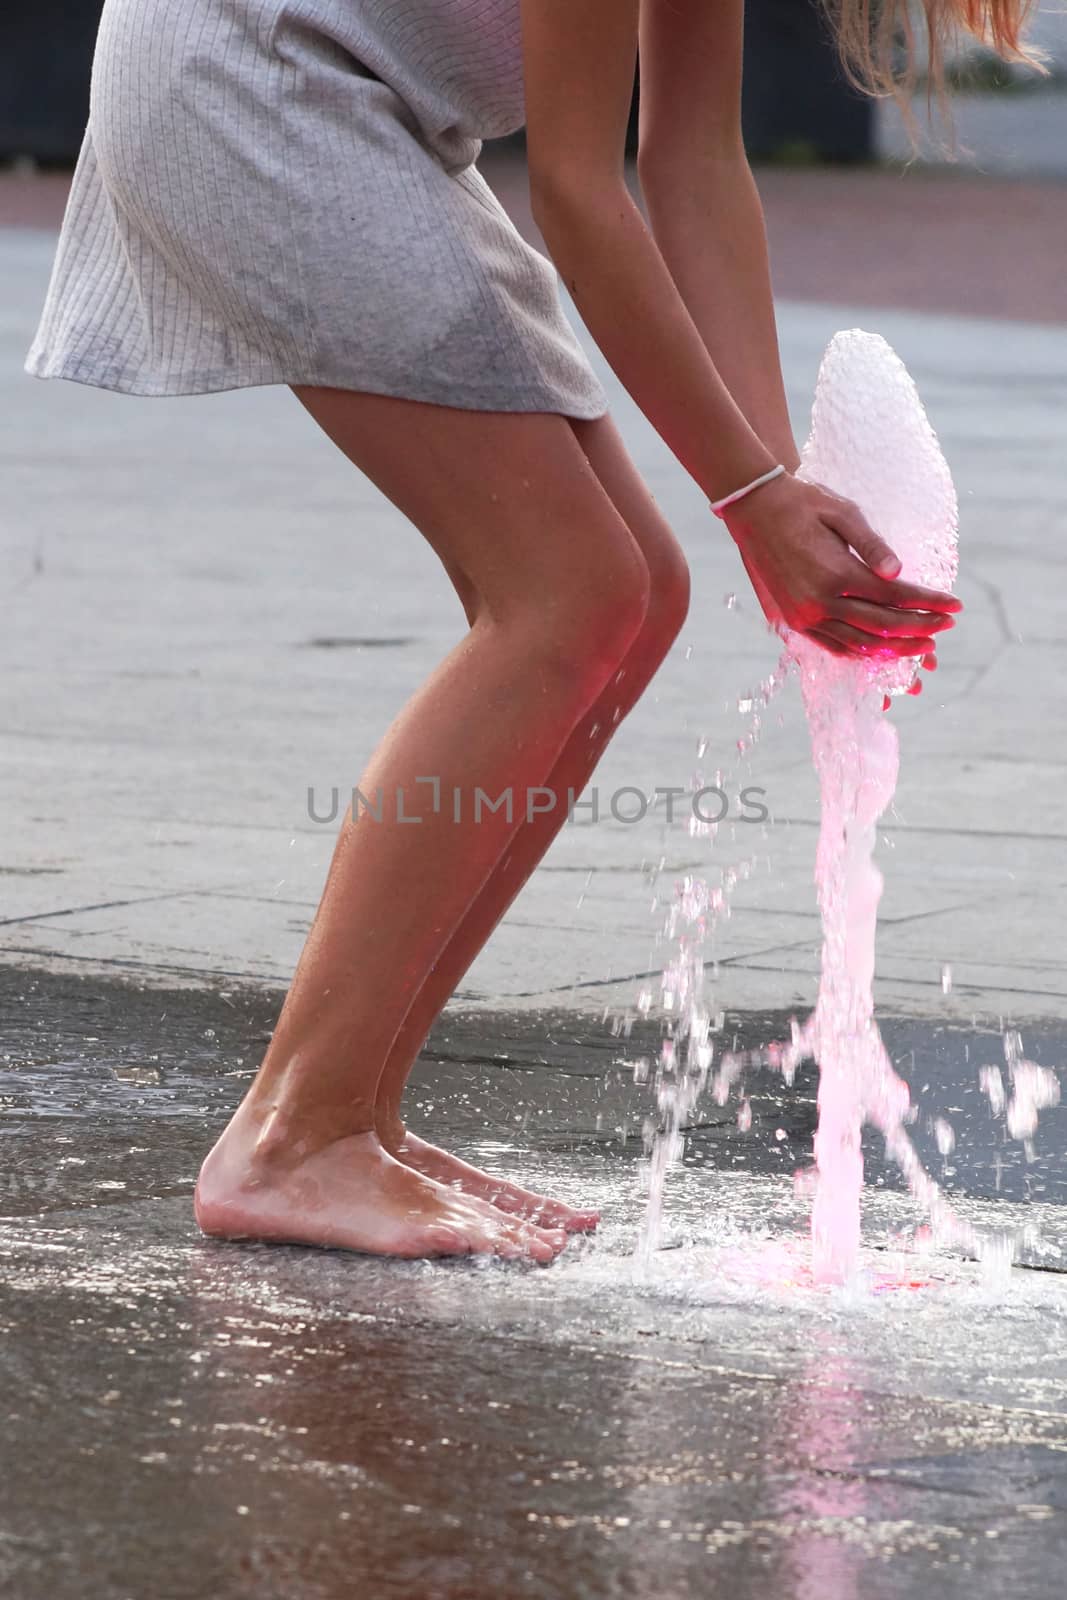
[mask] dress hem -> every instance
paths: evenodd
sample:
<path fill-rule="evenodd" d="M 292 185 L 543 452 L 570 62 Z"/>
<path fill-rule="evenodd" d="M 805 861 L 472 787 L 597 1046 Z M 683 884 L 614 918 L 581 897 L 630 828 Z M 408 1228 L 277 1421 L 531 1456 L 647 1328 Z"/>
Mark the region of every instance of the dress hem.
<path fill-rule="evenodd" d="M 162 386 L 134 379 L 108 379 L 80 368 L 76 365 L 27 359 L 22 366 L 25 373 L 40 380 L 65 380 L 108 391 L 143 398 L 175 398 L 235 391 L 248 388 L 300 385 L 310 387 L 329 387 L 463 409 L 522 414 L 548 412 L 571 416 L 579 420 L 595 420 L 607 414 L 610 403 L 606 395 L 597 409 L 592 409 L 593 403 L 566 402 L 545 392 L 543 388 L 531 387 L 526 398 L 513 405 L 503 405 L 486 393 L 465 389 L 461 395 L 452 390 L 438 398 L 423 392 L 414 394 L 341 376 L 334 378 L 321 373 L 307 374 L 298 373 L 257 376 L 180 377 Z"/>

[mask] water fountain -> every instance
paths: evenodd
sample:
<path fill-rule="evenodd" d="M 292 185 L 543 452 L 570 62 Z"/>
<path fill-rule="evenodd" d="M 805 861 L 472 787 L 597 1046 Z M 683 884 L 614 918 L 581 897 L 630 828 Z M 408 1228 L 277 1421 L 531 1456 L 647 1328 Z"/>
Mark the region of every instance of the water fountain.
<path fill-rule="evenodd" d="M 817 1280 L 842 1281 L 854 1272 L 858 1258 L 863 1167 L 860 1139 L 865 1120 L 878 1127 L 914 1191 L 943 1233 L 949 1224 L 938 1186 L 922 1171 L 905 1127 L 912 1104 L 907 1084 L 894 1072 L 875 1019 L 872 992 L 877 911 L 883 880 L 873 858 L 876 824 L 894 795 L 899 761 L 897 729 L 883 711 L 884 698 L 905 692 L 915 676 L 914 658 L 837 658 L 803 637 L 791 633 L 786 647 L 797 662 L 821 795 L 821 819 L 815 874 L 823 931 L 821 979 L 815 1011 L 784 1053 L 781 1065 L 787 1073 L 808 1054 L 820 1065 L 819 1124 L 815 1142 L 816 1176 L 812 1219 L 813 1269 Z M 853 499 L 901 559 L 903 579 L 948 590 L 956 578 L 958 509 L 951 475 L 908 371 L 883 339 L 859 329 L 835 334 L 823 357 L 800 475 Z"/>
<path fill-rule="evenodd" d="M 638 1256 L 646 1262 L 658 1244 L 665 1174 L 680 1155 L 686 1119 L 710 1080 L 715 1099 L 723 1105 L 746 1069 L 754 1064 L 775 1066 L 790 1084 L 800 1061 L 813 1056 L 820 1072 L 812 1219 L 812 1270 L 817 1282 L 848 1282 L 857 1272 L 863 1168 L 861 1134 L 865 1122 L 878 1129 L 940 1240 L 978 1252 L 980 1242 L 971 1227 L 958 1218 L 922 1165 L 907 1130 L 915 1115 L 908 1086 L 894 1070 L 875 1020 L 872 991 L 877 910 L 883 879 L 873 860 L 876 824 L 895 793 L 899 756 L 897 732 L 882 706 L 913 683 L 915 660 L 891 656 L 863 659 L 838 657 L 790 632 L 780 667 L 760 690 L 764 705 L 791 670 L 799 674 L 821 794 L 821 824 L 814 872 L 823 929 L 821 978 L 815 1009 L 803 1026 L 794 1021 L 790 1040 L 747 1055 L 724 1053 L 712 1077 L 708 1009 L 703 986 L 703 943 L 709 906 L 707 885 L 686 878 L 674 914 L 687 928 L 664 975 L 665 1010 L 675 1013 L 656 1077 L 659 1120 L 650 1139 L 649 1202 Z M 902 560 L 902 578 L 949 590 L 957 574 L 958 507 L 951 475 L 908 371 L 883 338 L 854 328 L 834 335 L 824 354 L 799 475 L 854 500 Z M 1024 1083 L 1028 1115 L 1055 1086 L 1043 1078 L 1032 1096 Z M 746 1101 L 738 1120 L 745 1127 Z"/>

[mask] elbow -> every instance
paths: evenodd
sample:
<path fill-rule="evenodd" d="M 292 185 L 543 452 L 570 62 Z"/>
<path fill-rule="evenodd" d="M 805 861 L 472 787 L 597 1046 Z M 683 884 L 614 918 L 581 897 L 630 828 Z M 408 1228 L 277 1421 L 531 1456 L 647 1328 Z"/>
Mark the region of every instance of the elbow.
<path fill-rule="evenodd" d="M 568 219 L 581 215 L 588 204 L 589 197 L 580 183 L 563 181 L 556 177 L 540 178 L 530 175 L 530 202 L 533 219 L 546 239 L 562 225 L 567 225 Z"/>
<path fill-rule="evenodd" d="M 739 170 L 748 168 L 748 159 L 739 124 L 728 124 L 697 139 L 690 136 L 644 144 L 638 152 L 636 163 L 638 179 L 643 192 L 691 190 L 698 184 L 702 187 L 720 177 L 731 177 Z"/>
<path fill-rule="evenodd" d="M 584 170 L 579 176 L 569 177 L 552 176 L 545 178 L 531 174 L 529 182 L 531 213 L 536 224 L 546 239 L 562 230 L 572 231 L 574 227 L 588 223 L 589 219 L 603 213 L 605 204 L 611 204 L 616 193 L 630 199 L 622 174 L 591 175 Z"/>
<path fill-rule="evenodd" d="M 540 178 L 531 173 L 529 177 L 529 193 L 531 213 L 536 224 L 543 234 L 555 215 L 560 214 L 564 200 L 564 191 L 559 182 L 551 178 Z"/>

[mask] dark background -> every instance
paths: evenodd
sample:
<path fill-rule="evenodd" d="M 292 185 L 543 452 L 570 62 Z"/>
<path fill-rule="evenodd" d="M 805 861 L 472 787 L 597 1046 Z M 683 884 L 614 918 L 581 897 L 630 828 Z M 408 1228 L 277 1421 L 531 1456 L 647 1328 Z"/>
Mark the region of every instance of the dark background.
<path fill-rule="evenodd" d="M 851 90 L 843 81 L 825 20 L 815 0 L 747 0 L 743 96 L 743 132 L 750 159 L 857 163 L 872 159 L 872 102 Z M 4 47 L 0 55 L 0 162 L 29 158 L 43 165 L 69 166 L 76 158 L 88 116 L 90 65 L 103 0 L 36 0 L 36 4 L 5 16 Z M 628 140 L 628 153 L 637 153 L 638 74 Z M 521 133 L 508 142 L 523 143 Z"/>

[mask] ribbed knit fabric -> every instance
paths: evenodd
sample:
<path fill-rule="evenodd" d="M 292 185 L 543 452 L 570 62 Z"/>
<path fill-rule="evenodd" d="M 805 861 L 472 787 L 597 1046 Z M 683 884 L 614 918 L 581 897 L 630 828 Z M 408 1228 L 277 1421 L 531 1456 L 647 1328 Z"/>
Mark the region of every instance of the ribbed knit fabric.
<path fill-rule="evenodd" d="M 518 129 L 525 120 L 519 0 L 106 0 L 94 56 L 88 126 L 76 168 L 41 319 L 24 370 L 139 395 L 179 395 L 274 383 L 322 384 L 476 409 L 561 412 L 585 419 L 605 414 L 608 398 L 564 313 L 553 263 L 522 239 L 475 165 L 483 139 Z"/>

